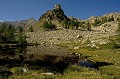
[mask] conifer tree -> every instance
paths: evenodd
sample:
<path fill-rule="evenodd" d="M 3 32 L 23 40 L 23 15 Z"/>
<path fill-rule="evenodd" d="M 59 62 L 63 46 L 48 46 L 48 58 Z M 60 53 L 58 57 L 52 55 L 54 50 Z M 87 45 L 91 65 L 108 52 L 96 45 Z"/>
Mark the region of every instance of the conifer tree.
<path fill-rule="evenodd" d="M 32 25 L 30 26 L 28 31 L 31 32 L 33 32 L 33 26 Z"/>

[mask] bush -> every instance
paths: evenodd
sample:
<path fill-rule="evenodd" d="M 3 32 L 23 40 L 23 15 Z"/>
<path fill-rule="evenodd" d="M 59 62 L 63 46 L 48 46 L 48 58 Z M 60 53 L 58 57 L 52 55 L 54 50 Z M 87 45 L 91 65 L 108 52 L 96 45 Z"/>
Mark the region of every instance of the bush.
<path fill-rule="evenodd" d="M 86 29 L 89 31 L 91 31 L 91 23 L 90 25 L 89 20 L 86 24 Z"/>
<path fill-rule="evenodd" d="M 18 26 L 17 29 L 19 32 L 23 32 L 23 30 L 22 26 Z"/>
<path fill-rule="evenodd" d="M 17 45 L 26 45 L 27 41 L 26 40 L 26 36 L 22 33 L 18 33 L 16 39 Z"/>
<path fill-rule="evenodd" d="M 96 26 L 100 23 L 98 19 L 95 19 L 93 24 L 91 25 Z"/>
<path fill-rule="evenodd" d="M 0 28 L 0 33 L 4 33 L 5 29 L 7 26 L 5 23 L 1 25 Z"/>
<path fill-rule="evenodd" d="M 62 27 L 66 29 L 69 29 L 68 25 L 68 21 L 64 19 L 64 20 L 61 21 Z"/>
<path fill-rule="evenodd" d="M 120 22 L 119 20 L 117 32 L 120 33 Z"/>
<path fill-rule="evenodd" d="M 33 32 L 33 26 L 30 26 L 28 32 Z"/>
<path fill-rule="evenodd" d="M 56 28 L 56 26 L 50 21 L 46 21 L 44 22 L 42 28 L 43 26 L 43 30 L 49 31 L 50 30 L 55 30 Z"/>
<path fill-rule="evenodd" d="M 0 42 L 3 43 L 3 42 L 6 43 L 14 43 L 15 39 L 15 29 L 11 24 L 7 26 L 8 25 L 4 23 L 2 26 L 0 26 L 1 39 Z"/>
<path fill-rule="evenodd" d="M 15 67 L 11 69 L 11 72 L 14 74 L 22 74 L 24 72 L 22 68 L 20 67 Z"/>

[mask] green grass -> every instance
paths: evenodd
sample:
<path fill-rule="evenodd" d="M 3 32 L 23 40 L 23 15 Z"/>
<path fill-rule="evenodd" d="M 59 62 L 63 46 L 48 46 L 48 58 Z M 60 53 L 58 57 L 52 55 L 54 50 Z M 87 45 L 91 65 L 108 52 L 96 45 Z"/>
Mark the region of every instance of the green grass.
<path fill-rule="evenodd" d="M 85 56 L 89 56 L 88 59 L 91 60 L 101 62 L 111 63 L 114 65 L 110 65 L 104 66 L 99 67 L 99 71 L 94 72 L 94 76 L 97 76 L 99 72 L 101 75 L 99 75 L 99 78 L 96 78 L 97 79 L 101 79 L 100 78 L 104 79 L 105 76 L 105 79 L 120 79 L 120 51 L 119 47 L 118 49 L 113 48 L 113 50 L 111 47 L 111 49 L 104 46 L 103 46 L 104 48 L 97 49 L 88 47 L 85 47 L 85 44 L 82 45 L 81 43 L 75 43 L 77 44 L 73 43 L 69 44 L 71 43 L 67 44 L 61 44 L 59 45 L 65 47 L 67 46 L 70 52 L 74 52 L 82 54 Z M 95 79 L 95 78 L 87 78 L 87 76 L 84 78 L 80 78 L 83 79 Z M 91 72 L 89 71 L 88 71 L 84 73 L 85 74 L 79 73 L 83 75 L 89 73 L 87 72 Z M 74 49 L 74 47 L 77 47 L 75 46 L 79 46 L 79 49 Z M 73 47 L 71 48 L 68 47 Z"/>
<path fill-rule="evenodd" d="M 16 72 L 12 74 L 9 78 L 10 79 L 120 79 L 120 48 L 113 48 L 110 46 L 114 44 L 111 44 L 113 43 L 104 45 L 95 44 L 100 47 L 99 49 L 95 48 L 88 47 L 85 45 L 89 44 L 87 42 L 83 44 L 79 43 L 62 43 L 58 45 L 64 47 L 62 48 L 67 48 L 70 52 L 74 52 L 79 53 L 84 55 L 82 56 L 88 56 L 88 59 L 94 61 L 101 62 L 112 63 L 111 65 L 101 66 L 100 65 L 99 70 L 92 69 L 84 67 L 77 66 L 75 65 L 71 65 L 69 66 L 65 69 L 63 74 L 57 73 L 53 73 L 56 75 L 47 76 L 40 73 L 42 73 L 45 71 L 37 70 L 30 70 L 29 73 L 15 74 L 21 72 L 20 69 L 21 68 L 16 68 L 16 67 L 11 69 L 11 71 L 15 71 Z M 111 37 L 111 39 L 116 39 L 117 36 L 113 36 L 115 37 Z M 74 47 L 79 47 L 78 49 L 74 49 Z"/>
<path fill-rule="evenodd" d="M 17 74 L 16 74 L 18 69 L 18 72 L 20 68 L 16 68 L 10 69 L 13 71 L 14 69 L 15 73 L 8 78 L 10 79 L 120 79 L 120 53 L 120 49 L 99 49 L 93 50 L 89 48 L 81 47 L 79 43 L 75 44 L 76 43 L 70 44 L 71 43 L 67 44 L 62 44 L 59 46 L 68 47 L 70 52 L 75 52 L 83 54 L 85 56 L 91 56 L 87 58 L 90 60 L 95 60 L 93 61 L 104 62 L 110 63 L 114 64 L 112 65 L 103 66 L 99 67 L 99 71 L 97 70 L 84 67 L 82 67 L 74 65 L 68 66 L 65 70 L 63 74 L 63 75 L 59 73 L 54 73 L 55 75 L 50 76 L 46 76 L 42 74 L 40 74 L 44 72 L 40 70 L 30 70 L 29 73 Z M 69 48 L 69 46 L 80 46 L 80 48 L 79 49 Z"/>
<path fill-rule="evenodd" d="M 109 79 L 111 78 L 107 76 L 109 75 L 102 74 L 96 70 L 84 67 L 82 67 L 73 65 L 69 67 L 68 67 L 64 73 L 63 79 Z"/>
<path fill-rule="evenodd" d="M 76 66 L 77 65 L 72 65 L 70 66 L 65 70 L 63 75 L 58 73 L 57 73 L 54 75 L 44 75 L 40 73 L 43 73 L 38 70 L 33 70 L 29 73 L 25 74 L 14 74 L 9 77 L 9 79 L 112 79 L 112 76 L 106 75 L 107 74 L 102 74 L 98 71 L 97 70 L 84 67 Z"/>

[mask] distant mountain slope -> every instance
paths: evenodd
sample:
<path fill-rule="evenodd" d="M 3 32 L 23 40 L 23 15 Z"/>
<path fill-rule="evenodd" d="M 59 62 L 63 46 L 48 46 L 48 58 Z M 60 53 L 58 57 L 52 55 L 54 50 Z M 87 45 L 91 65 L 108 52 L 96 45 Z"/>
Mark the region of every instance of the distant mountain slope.
<path fill-rule="evenodd" d="M 22 26 L 23 27 L 33 25 L 37 22 L 36 21 L 34 18 L 29 18 L 31 19 L 17 21 L 5 21 L 2 23 L 12 24 L 14 26 Z"/>
<path fill-rule="evenodd" d="M 27 32 L 30 26 L 34 26 L 34 25 L 37 21 L 33 18 L 29 18 L 31 19 L 17 21 L 6 21 L 0 22 L 0 25 L 4 23 L 6 23 L 8 26 L 10 24 L 16 27 L 20 26 L 24 28 L 25 32 L 26 30 Z"/>

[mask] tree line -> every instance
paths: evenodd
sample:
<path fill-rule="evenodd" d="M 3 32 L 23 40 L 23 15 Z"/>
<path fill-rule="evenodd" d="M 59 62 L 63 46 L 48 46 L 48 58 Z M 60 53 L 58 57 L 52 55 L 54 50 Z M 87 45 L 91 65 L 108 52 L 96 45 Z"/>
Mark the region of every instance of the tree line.
<path fill-rule="evenodd" d="M 91 31 L 91 25 L 89 21 L 85 22 L 80 22 L 72 20 L 70 21 L 64 20 L 63 19 L 60 23 L 62 27 L 62 28 L 67 29 L 78 30 L 79 28 L 83 28 L 82 29 Z M 57 28 L 57 26 L 53 23 L 50 21 L 44 21 L 42 25 L 43 30 L 48 30 L 46 31 L 51 30 L 56 30 Z"/>
<path fill-rule="evenodd" d="M 16 27 L 10 24 L 9 25 L 5 23 L 4 23 L 0 25 L 0 44 L 11 44 L 22 45 L 26 45 L 27 41 L 26 43 L 26 37 L 23 31 L 23 30 L 22 26 L 20 26 Z"/>

